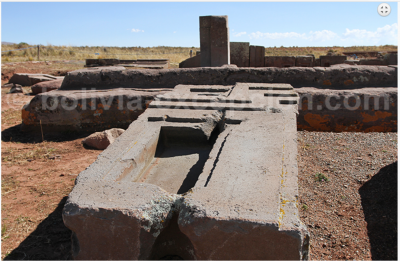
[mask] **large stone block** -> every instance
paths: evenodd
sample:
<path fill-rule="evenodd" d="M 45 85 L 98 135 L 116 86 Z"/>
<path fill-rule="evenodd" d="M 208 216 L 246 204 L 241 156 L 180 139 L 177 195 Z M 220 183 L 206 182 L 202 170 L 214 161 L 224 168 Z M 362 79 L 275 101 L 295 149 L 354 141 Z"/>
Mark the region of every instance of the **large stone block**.
<path fill-rule="evenodd" d="M 225 64 L 230 64 L 230 50 L 229 39 L 228 16 L 200 16 L 200 40 L 201 62 L 201 67 L 217 67 L 221 66 Z"/>
<path fill-rule="evenodd" d="M 140 114 L 144 112 L 148 105 L 156 95 L 164 93 L 166 90 L 136 90 L 119 88 L 104 91 L 88 90 L 63 91 L 57 90 L 38 94 L 27 104 L 22 108 L 22 120 L 21 131 L 42 131 L 47 132 L 70 131 L 76 131 L 87 132 L 100 131 L 114 127 L 119 128 L 127 128 L 131 122 L 135 120 Z"/>
<path fill-rule="evenodd" d="M 314 57 L 312 56 L 298 56 L 296 57 L 295 66 L 300 67 L 313 67 L 314 65 Z"/>
<path fill-rule="evenodd" d="M 264 59 L 265 55 L 265 47 L 261 46 L 250 46 L 249 50 L 250 62 L 249 60 L 250 67 L 264 67 L 265 65 Z"/>
<path fill-rule="evenodd" d="M 347 56 L 332 56 L 329 55 L 325 56 L 321 56 L 319 57 L 320 61 L 320 66 L 325 67 L 330 67 L 331 65 L 340 64 L 344 64 L 344 62 L 347 58 Z"/>
<path fill-rule="evenodd" d="M 347 90 L 341 90 L 321 89 L 306 87 L 295 89 L 300 96 L 299 111 L 297 122 L 298 130 L 319 131 L 340 132 L 344 131 L 349 132 L 390 132 L 397 131 L 397 103 L 398 99 L 397 94 L 397 88 L 366 88 Z"/>
<path fill-rule="evenodd" d="M 23 86 L 31 86 L 40 82 L 46 81 L 50 81 L 62 79 L 65 77 L 59 77 L 46 74 L 34 74 L 20 73 L 16 73 L 10 78 L 9 83 L 19 84 Z"/>
<path fill-rule="evenodd" d="M 197 55 L 195 56 L 194 56 L 185 60 L 180 63 L 179 64 L 179 68 L 192 68 L 201 67 L 201 55 Z"/>
<path fill-rule="evenodd" d="M 249 67 L 249 43 L 247 42 L 230 42 L 230 63 L 238 66 L 239 67 Z"/>
<path fill-rule="evenodd" d="M 392 52 L 394 53 L 389 53 L 384 56 L 384 59 L 388 65 L 398 65 L 398 57 L 397 52 Z"/>
<path fill-rule="evenodd" d="M 359 62 L 360 65 L 380 65 L 384 66 L 388 65 L 388 62 L 386 60 L 382 59 L 360 59 Z"/>
<path fill-rule="evenodd" d="M 73 231 L 73 258 L 78 259 L 195 259 L 199 260 L 220 259 L 252 259 L 299 260 L 308 258 L 309 236 L 305 226 L 300 221 L 297 206 L 298 202 L 296 124 L 296 102 L 298 97 L 289 84 L 262 84 L 238 83 L 230 86 L 178 85 L 172 92 L 159 96 L 140 117 L 85 170 L 80 173 L 64 207 L 63 218 L 65 225 Z"/>
<path fill-rule="evenodd" d="M 120 60 L 118 59 L 86 59 L 86 63 L 85 66 L 88 67 L 105 66 L 110 66 L 115 65 L 120 63 Z"/>
<path fill-rule="evenodd" d="M 280 68 L 285 67 L 293 67 L 297 64 L 295 64 L 296 60 L 296 57 L 292 56 L 265 56 L 265 67 L 276 67 Z"/>
<path fill-rule="evenodd" d="M 60 80 L 47 81 L 41 82 L 31 86 L 32 93 L 36 95 L 37 94 L 41 93 L 55 90 L 60 88 L 62 84 L 63 80 L 64 79 L 58 79 Z"/>
<path fill-rule="evenodd" d="M 196 84 L 219 85 L 228 85 L 240 82 L 279 83 L 285 82 L 297 87 L 306 86 L 311 87 L 338 88 L 343 87 L 347 88 L 360 87 L 380 87 L 387 86 L 392 87 L 397 86 L 397 68 L 388 66 L 352 66 L 346 65 L 346 67 L 312 68 L 303 67 L 283 68 L 266 67 L 262 68 L 240 68 L 233 66 L 226 66 L 215 68 L 198 68 L 176 69 L 148 70 L 127 70 L 122 67 L 110 67 L 87 69 L 74 71 L 67 74 L 60 89 L 62 90 L 97 89 L 128 88 L 142 88 L 146 89 L 159 88 L 172 88 L 178 84 Z"/>

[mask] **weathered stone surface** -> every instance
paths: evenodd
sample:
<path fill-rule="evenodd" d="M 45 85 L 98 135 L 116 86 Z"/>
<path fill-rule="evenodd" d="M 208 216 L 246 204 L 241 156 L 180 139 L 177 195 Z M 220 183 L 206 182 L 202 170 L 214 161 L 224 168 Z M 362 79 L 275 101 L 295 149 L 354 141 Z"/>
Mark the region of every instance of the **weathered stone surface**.
<path fill-rule="evenodd" d="M 237 82 L 278 83 L 286 82 L 296 87 L 323 87 L 327 88 L 380 87 L 388 86 L 392 87 L 397 86 L 397 68 L 384 66 L 355 66 L 320 68 L 322 67 L 310 68 L 304 67 L 282 68 L 266 67 L 268 68 L 239 68 L 232 66 L 225 66 L 217 68 L 199 68 L 177 69 L 151 70 L 127 70 L 122 67 L 110 67 L 86 69 L 69 72 L 66 76 L 60 90 L 88 89 L 92 88 L 101 89 L 124 88 L 172 88 L 179 84 L 227 85 L 235 84 Z"/>
<path fill-rule="evenodd" d="M 86 63 L 85 67 L 92 67 L 113 66 L 135 67 L 136 67 L 152 69 L 165 69 L 169 68 L 170 62 L 169 64 L 169 59 L 144 59 L 130 60 L 108 59 L 86 59 Z"/>
<path fill-rule="evenodd" d="M 84 90 L 66 91 L 56 90 L 36 95 L 30 102 L 23 107 L 22 112 L 22 122 L 21 129 L 24 131 L 40 131 L 40 121 L 44 132 L 73 131 L 90 132 L 103 130 L 113 128 L 127 128 L 131 122 L 135 120 L 146 108 L 156 95 L 164 93 L 166 89 L 141 90 L 116 88 L 118 89 L 97 91 L 95 90 Z"/>
<path fill-rule="evenodd" d="M 249 67 L 249 46 L 250 46 L 248 42 L 230 42 L 230 63 L 238 66 L 239 67 Z"/>
<path fill-rule="evenodd" d="M 200 16 L 200 40 L 201 62 L 201 67 L 218 67 L 226 64 L 230 64 L 230 50 L 229 39 L 228 16 Z"/>
<path fill-rule="evenodd" d="M 50 81 L 59 79 L 63 79 L 65 77 L 60 77 L 44 74 L 32 74 L 16 73 L 10 78 L 9 83 L 13 83 L 22 85 L 23 86 L 30 86 L 40 82 L 46 81 Z"/>
<path fill-rule="evenodd" d="M 115 65 L 120 63 L 120 60 L 118 59 L 86 59 L 86 66 L 90 67 L 93 66 L 106 66 Z"/>
<path fill-rule="evenodd" d="M 343 63 L 351 65 L 356 65 L 360 64 L 360 61 L 358 60 L 347 60 Z"/>
<path fill-rule="evenodd" d="M 201 55 L 197 55 L 195 56 L 194 56 L 185 60 L 180 63 L 179 64 L 179 68 L 192 68 L 201 67 Z"/>
<path fill-rule="evenodd" d="M 265 61 L 264 62 L 265 52 L 265 47 L 263 46 L 256 46 L 256 52 L 255 67 L 264 67 Z"/>
<path fill-rule="evenodd" d="M 15 85 L 12 83 L 9 83 L 2 85 L 1 88 L 11 88 Z"/>
<path fill-rule="evenodd" d="M 250 59 L 249 61 L 250 67 L 264 67 L 265 63 L 264 61 L 265 53 L 265 47 L 261 46 L 252 46 L 252 44 L 249 48 L 249 55 Z"/>
<path fill-rule="evenodd" d="M 23 90 L 21 85 L 17 84 L 13 84 L 13 85 L 8 93 L 10 94 L 15 93 L 23 93 Z"/>
<path fill-rule="evenodd" d="M 52 91 L 60 88 L 63 81 L 63 79 L 58 79 L 60 80 L 47 81 L 38 83 L 32 86 L 31 87 L 32 93 L 35 94 L 35 95 L 40 93 Z"/>
<path fill-rule="evenodd" d="M 292 56 L 265 56 L 265 67 L 278 67 L 280 68 L 285 67 L 294 67 L 295 65 L 296 57 Z"/>
<path fill-rule="evenodd" d="M 297 118 L 297 124 L 298 130 L 341 132 L 344 131 L 369 132 L 392 132 L 397 131 L 397 108 L 398 104 L 397 93 L 397 88 L 365 88 L 349 90 L 339 90 L 319 89 L 308 87 L 295 89 L 300 97 L 299 110 L 299 114 Z"/>
<path fill-rule="evenodd" d="M 297 56 L 295 62 L 295 66 L 302 67 L 313 67 L 314 65 L 314 57 L 312 56 Z"/>
<path fill-rule="evenodd" d="M 119 136 L 126 130 L 117 128 L 114 128 L 100 132 L 97 132 L 92 134 L 84 139 L 82 142 L 85 145 L 89 147 L 101 150 L 107 149 L 106 148 L 115 141 L 115 139 L 119 137 Z"/>
<path fill-rule="evenodd" d="M 269 95 L 278 91 L 285 95 L 294 91 L 288 84 L 261 84 L 239 83 L 234 86 L 177 86 L 174 91 L 158 97 L 156 102 L 175 101 L 174 109 L 152 106 L 143 114 L 112 144 L 106 149 L 90 167 L 80 173 L 65 205 L 63 215 L 64 224 L 73 231 L 73 258 L 78 259 L 158 259 L 172 258 L 179 259 L 286 259 L 295 260 L 308 258 L 308 233 L 299 219 L 297 207 L 298 187 L 297 183 L 296 110 L 295 105 L 283 105 L 278 101 L 288 98 Z M 243 109 L 221 111 L 217 109 L 199 110 L 187 110 L 202 96 L 211 106 L 240 104 Z M 292 97 L 293 102 L 299 97 Z"/>
<path fill-rule="evenodd" d="M 347 58 L 347 56 L 334 56 L 328 55 L 326 56 L 321 56 L 319 57 L 320 61 L 320 66 L 324 67 L 328 67 L 335 64 L 343 64 L 344 62 Z"/>
<path fill-rule="evenodd" d="M 395 53 L 389 53 L 384 56 L 384 59 L 388 65 L 398 65 L 398 61 L 397 52 Z"/>
<path fill-rule="evenodd" d="M 379 65 L 383 66 L 388 65 L 387 61 L 383 59 L 360 59 L 359 62 L 360 65 Z"/>

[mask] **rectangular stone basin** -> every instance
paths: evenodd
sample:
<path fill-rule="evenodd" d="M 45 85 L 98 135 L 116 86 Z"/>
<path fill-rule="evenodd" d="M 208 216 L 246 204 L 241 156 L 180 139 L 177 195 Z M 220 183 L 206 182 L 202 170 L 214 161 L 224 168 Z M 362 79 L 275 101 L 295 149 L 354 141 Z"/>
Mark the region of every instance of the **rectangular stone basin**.
<path fill-rule="evenodd" d="M 191 128 L 164 126 L 161 129 L 155 153 L 151 162 L 141 173 L 137 181 L 156 185 L 171 193 L 178 194 L 182 194 L 194 187 L 203 169 L 203 167 L 208 158 L 216 138 L 219 133 L 218 128 L 215 129 L 208 141 L 203 133 Z"/>

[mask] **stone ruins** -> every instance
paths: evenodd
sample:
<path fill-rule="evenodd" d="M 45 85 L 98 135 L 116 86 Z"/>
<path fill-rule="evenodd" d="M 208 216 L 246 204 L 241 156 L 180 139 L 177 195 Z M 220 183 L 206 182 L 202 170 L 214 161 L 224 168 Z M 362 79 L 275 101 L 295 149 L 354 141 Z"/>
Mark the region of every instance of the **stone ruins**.
<path fill-rule="evenodd" d="M 251 45 L 247 42 L 229 42 L 228 20 L 227 16 L 205 16 L 200 18 L 200 54 L 183 61 L 179 64 L 179 68 L 212 67 L 233 64 L 239 67 L 328 67 L 338 64 L 345 64 L 347 60 L 347 55 L 330 55 L 322 56 L 316 60 L 313 55 L 297 56 L 265 56 L 265 47 L 261 46 L 255 46 Z M 371 59 L 349 60 L 350 64 L 369 65 L 397 65 L 397 52 L 393 53 L 389 53 L 380 59 Z M 379 53 L 373 54 L 369 51 L 368 55 L 376 55 Z M 354 54 L 349 52 L 348 55 Z"/>
<path fill-rule="evenodd" d="M 325 131 L 397 131 L 397 66 L 371 66 L 343 64 L 343 57 L 325 56 L 316 59 L 312 56 L 265 57 L 265 47 L 241 43 L 229 43 L 228 21 L 226 16 L 200 16 L 200 53 L 183 62 L 184 67 L 200 67 L 177 69 L 127 70 L 119 61 L 110 61 L 113 66 L 88 68 L 71 72 L 66 75 L 59 90 L 38 94 L 22 110 L 23 130 L 63 131 L 72 130 L 95 132 L 113 128 L 126 129 L 86 170 L 80 173 L 64 207 L 63 218 L 65 225 L 72 230 L 73 259 L 279 259 L 308 260 L 309 235 L 298 216 L 297 149 L 296 130 Z"/>
<path fill-rule="evenodd" d="M 86 59 L 86 62 L 85 67 L 89 67 L 110 66 L 117 66 L 132 67 L 136 67 L 150 69 L 168 69 L 169 67 L 169 59 L 143 59 L 131 60 L 109 59 Z"/>
<path fill-rule="evenodd" d="M 298 216 L 297 197 L 296 107 L 298 96 L 289 84 L 265 84 L 237 83 L 233 85 L 177 85 L 172 91 L 157 97 L 148 108 L 90 167 L 80 174 L 65 206 L 63 216 L 65 225 L 73 231 L 74 258 L 79 259 L 250 259 L 307 259 L 309 237 Z"/>
<path fill-rule="evenodd" d="M 86 131 L 90 132 L 101 131 L 112 128 L 127 128 L 148 106 L 157 95 L 169 92 L 178 84 L 197 85 L 233 85 L 237 82 L 270 83 L 287 83 L 292 85 L 300 97 L 297 125 L 298 130 L 330 131 L 397 131 L 397 66 L 363 66 L 337 65 L 325 68 L 321 67 L 308 68 L 304 67 L 277 68 L 273 67 L 247 68 L 239 68 L 233 65 L 229 66 L 154 70 L 129 70 L 118 66 L 90 68 L 69 72 L 65 77 L 60 89 L 36 95 L 22 110 L 22 130 L 27 131 L 64 131 Z"/>

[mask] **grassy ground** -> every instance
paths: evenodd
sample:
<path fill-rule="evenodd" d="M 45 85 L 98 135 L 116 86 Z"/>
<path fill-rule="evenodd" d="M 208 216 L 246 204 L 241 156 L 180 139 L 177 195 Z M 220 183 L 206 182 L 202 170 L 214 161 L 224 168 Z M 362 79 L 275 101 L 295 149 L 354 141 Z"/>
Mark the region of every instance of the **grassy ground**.
<path fill-rule="evenodd" d="M 40 60 L 80 60 L 102 58 L 111 58 L 131 60 L 142 59 L 152 59 L 169 58 L 171 64 L 177 64 L 190 57 L 190 49 L 194 54 L 201 49 L 197 47 L 167 47 L 163 46 L 155 47 L 110 47 L 98 46 L 94 47 L 84 46 L 80 47 L 64 46 L 56 46 L 49 45 L 45 46 L 40 46 Z M 265 56 L 284 56 L 288 55 L 292 56 L 312 54 L 317 58 L 321 55 L 325 55 L 330 51 L 339 54 L 343 52 L 356 51 L 379 51 L 383 52 L 392 51 L 397 51 L 397 46 L 389 45 L 383 46 L 364 46 L 342 47 L 337 46 L 331 47 L 299 47 L 295 46 L 291 47 L 270 47 L 265 49 Z M 2 63 L 28 61 L 37 61 L 37 47 L 22 43 L 11 45 L 2 45 Z M 15 49 L 21 49 L 23 48 L 29 48 L 27 49 L 15 51 Z"/>
<path fill-rule="evenodd" d="M 57 46 L 47 45 L 49 46 L 40 46 L 40 60 L 49 60 L 53 61 L 60 60 L 70 60 L 101 59 L 112 59 L 110 58 L 127 60 L 146 59 L 170 59 L 170 64 L 176 64 L 190 57 L 190 50 L 193 50 L 193 55 L 200 50 L 199 48 L 179 47 L 128 47 L 92 47 L 84 46 L 86 47 Z M 17 44 L 15 45 L 2 45 L 2 63 L 28 61 L 37 61 L 37 47 L 23 44 Z M 3 51 L 20 49 L 23 48 L 30 48 L 22 50 L 5 52 Z"/>

